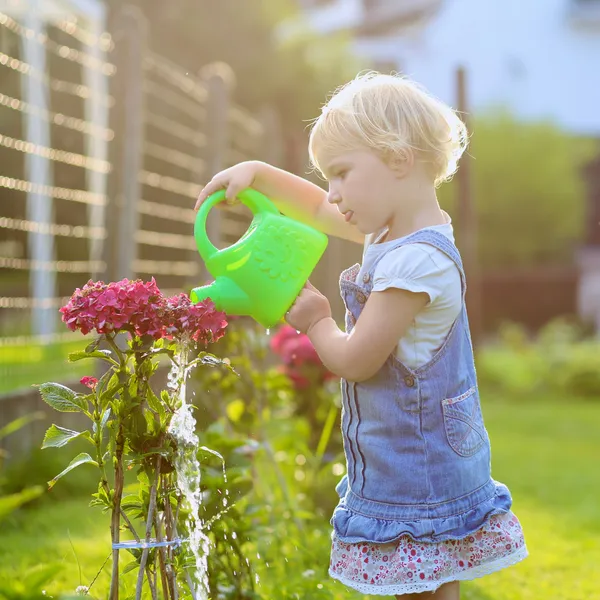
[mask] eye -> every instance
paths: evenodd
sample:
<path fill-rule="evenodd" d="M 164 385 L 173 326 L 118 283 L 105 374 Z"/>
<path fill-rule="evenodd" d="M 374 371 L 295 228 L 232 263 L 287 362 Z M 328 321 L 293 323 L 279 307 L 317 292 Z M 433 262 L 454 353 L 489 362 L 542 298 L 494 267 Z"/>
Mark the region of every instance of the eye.
<path fill-rule="evenodd" d="M 340 179 L 344 179 L 348 172 L 348 169 L 344 169 L 339 171 L 336 173 L 336 178 Z"/>

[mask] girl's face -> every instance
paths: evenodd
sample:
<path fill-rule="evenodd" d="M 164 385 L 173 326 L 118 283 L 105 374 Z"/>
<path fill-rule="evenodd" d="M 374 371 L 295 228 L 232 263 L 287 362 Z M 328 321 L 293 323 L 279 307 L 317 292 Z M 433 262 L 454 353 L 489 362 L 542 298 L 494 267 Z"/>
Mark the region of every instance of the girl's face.
<path fill-rule="evenodd" d="M 340 154 L 326 162 L 324 171 L 329 183 L 328 202 L 337 205 L 339 211 L 345 215 L 347 222 L 356 226 L 361 233 L 370 234 L 379 231 L 387 226 L 391 228 L 392 223 L 401 215 L 404 182 L 402 177 L 376 154 L 369 150 L 357 150 Z"/>

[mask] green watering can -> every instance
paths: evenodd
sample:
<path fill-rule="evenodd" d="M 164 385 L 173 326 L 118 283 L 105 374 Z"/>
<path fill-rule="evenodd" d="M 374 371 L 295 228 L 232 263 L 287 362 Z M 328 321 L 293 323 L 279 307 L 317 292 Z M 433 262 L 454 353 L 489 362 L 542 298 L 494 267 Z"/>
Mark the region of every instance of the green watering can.
<path fill-rule="evenodd" d="M 309 226 L 282 215 L 272 202 L 256 190 L 248 188 L 238 194 L 239 200 L 252 211 L 254 217 L 247 231 L 236 243 L 222 250 L 217 249 L 209 240 L 206 229 L 207 218 L 210 211 L 217 204 L 225 200 L 225 191 L 221 190 L 210 196 L 201 206 L 197 214 L 194 230 L 196 245 L 208 271 L 216 279 L 210 285 L 194 288 L 189 296 L 194 303 L 210 298 L 215 304 L 217 309 L 231 315 L 250 316 L 267 329 L 276 325 L 290 308 L 307 281 L 327 247 L 328 240 L 326 235 Z"/>

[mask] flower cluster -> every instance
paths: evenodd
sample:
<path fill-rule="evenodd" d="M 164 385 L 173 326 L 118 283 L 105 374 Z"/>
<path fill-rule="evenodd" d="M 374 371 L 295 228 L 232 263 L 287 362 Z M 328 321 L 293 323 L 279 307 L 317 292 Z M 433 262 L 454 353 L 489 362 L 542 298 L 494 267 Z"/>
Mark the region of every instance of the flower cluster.
<path fill-rule="evenodd" d="M 155 339 L 166 338 L 178 338 L 187 333 L 194 341 L 204 343 L 215 342 L 223 336 L 227 325 L 225 313 L 216 310 L 214 304 L 209 300 L 194 305 L 184 293 L 168 299 L 162 295 L 153 277 L 149 282 L 125 280 L 109 283 L 89 281 L 83 288 L 77 288 L 67 304 L 60 309 L 63 321 L 71 331 L 80 330 L 84 335 L 94 330 L 99 334 L 104 334 L 122 331 L 141 337 L 150 336 Z"/>
<path fill-rule="evenodd" d="M 165 326 L 165 338 L 181 337 L 184 333 L 189 333 L 194 341 L 206 344 L 218 340 L 223 336 L 227 321 L 223 312 L 216 311 L 213 303 L 209 300 L 194 304 L 186 294 L 182 293 L 167 299 L 162 311 L 162 320 Z"/>
<path fill-rule="evenodd" d="M 307 335 L 298 333 L 294 328 L 284 324 L 272 338 L 271 343 L 271 348 L 274 353 L 281 357 L 283 364 L 283 371 L 290 379 L 297 390 L 307 389 L 312 383 L 319 385 L 336 376 L 326 369 Z"/>

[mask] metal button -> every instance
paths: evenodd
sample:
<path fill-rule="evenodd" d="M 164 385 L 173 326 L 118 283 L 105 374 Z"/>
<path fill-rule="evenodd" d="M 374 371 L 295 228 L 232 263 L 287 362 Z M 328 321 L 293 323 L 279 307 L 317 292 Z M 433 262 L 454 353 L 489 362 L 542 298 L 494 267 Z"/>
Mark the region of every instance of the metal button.
<path fill-rule="evenodd" d="M 415 378 L 411 375 L 409 375 L 404 378 L 404 381 L 407 387 L 414 387 L 415 383 Z"/>
<path fill-rule="evenodd" d="M 367 299 L 365 295 L 361 292 L 359 292 L 356 297 L 357 301 L 361 304 L 365 304 Z"/>
<path fill-rule="evenodd" d="M 368 273 L 366 273 L 363 277 L 363 283 L 367 284 L 368 283 L 370 282 L 371 278 L 370 274 Z"/>

